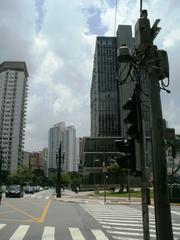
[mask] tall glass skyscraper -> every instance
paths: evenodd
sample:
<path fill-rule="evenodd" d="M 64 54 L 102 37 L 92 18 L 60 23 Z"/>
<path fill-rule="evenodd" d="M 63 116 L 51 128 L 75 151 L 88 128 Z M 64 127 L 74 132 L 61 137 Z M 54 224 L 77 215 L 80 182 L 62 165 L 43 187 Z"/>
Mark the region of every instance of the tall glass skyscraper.
<path fill-rule="evenodd" d="M 116 37 L 97 37 L 96 42 L 94 58 L 94 64 L 92 77 L 91 94 L 91 137 L 119 137 L 125 135 L 123 119 L 125 118 L 122 107 L 130 96 L 132 92 L 135 84 L 127 80 L 128 84 L 120 85 L 120 81 L 125 77 L 128 71 L 128 66 L 123 64 L 119 64 L 117 60 L 117 52 L 118 48 L 122 45 L 127 45 L 133 51 L 133 44 L 132 29 L 130 25 L 119 25 L 118 28 Z"/>

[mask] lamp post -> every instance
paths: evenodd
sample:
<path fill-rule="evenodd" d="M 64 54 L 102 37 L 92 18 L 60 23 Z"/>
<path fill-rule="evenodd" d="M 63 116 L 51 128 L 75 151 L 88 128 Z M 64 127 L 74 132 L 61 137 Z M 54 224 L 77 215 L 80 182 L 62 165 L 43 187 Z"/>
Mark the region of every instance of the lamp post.
<path fill-rule="evenodd" d="M 61 141 L 60 144 L 57 154 L 56 152 L 56 156 L 57 172 L 57 183 L 56 196 L 57 198 L 61 198 L 61 166 L 62 162 L 61 159 L 63 158 L 64 160 L 64 153 L 62 157 L 61 152 Z"/>
<path fill-rule="evenodd" d="M 95 163 L 100 162 L 100 161 L 101 160 L 97 159 L 95 160 L 94 161 L 94 186 L 95 190 L 95 194 L 98 194 L 98 190 L 96 186 L 96 174 L 95 169 L 96 165 L 95 167 L 96 164 Z"/>
<path fill-rule="evenodd" d="M 101 170 L 103 170 L 104 180 L 104 203 L 106 203 L 106 179 L 108 178 L 107 174 L 106 176 L 107 168 L 104 160 L 102 167 L 103 165 L 103 169 Z"/>
<path fill-rule="evenodd" d="M 128 174 L 128 182 L 127 180 L 128 184 L 128 196 L 129 202 L 131 200 L 130 189 L 130 171 L 132 170 L 128 169 L 127 168 Z"/>
<path fill-rule="evenodd" d="M 94 168 L 95 170 L 96 164 L 95 163 L 100 162 L 99 158 L 98 160 L 97 158 L 95 161 L 94 159 Z M 96 174 L 94 170 L 94 185 L 96 184 Z"/>
<path fill-rule="evenodd" d="M 2 148 L 0 145 L 0 187 L 1 189 L 2 181 L 2 165 L 3 159 L 2 152 Z"/>
<path fill-rule="evenodd" d="M 107 176 L 105 171 L 104 173 L 104 203 L 106 203 L 106 179 L 108 179 L 108 174 Z"/>

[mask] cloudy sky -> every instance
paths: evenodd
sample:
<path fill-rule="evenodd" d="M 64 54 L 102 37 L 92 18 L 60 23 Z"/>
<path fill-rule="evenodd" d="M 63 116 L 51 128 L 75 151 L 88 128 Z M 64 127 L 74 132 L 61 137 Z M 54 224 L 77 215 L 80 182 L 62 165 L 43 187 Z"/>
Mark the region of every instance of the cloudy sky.
<path fill-rule="evenodd" d="M 48 144 L 48 129 L 58 122 L 65 121 L 67 125 L 75 125 L 77 132 L 77 136 L 86 136 L 90 134 L 90 94 L 91 78 L 95 40 L 97 35 L 106 36 L 114 36 L 114 22 L 116 0 L 75 0 L 71 1 L 63 0 L 1 0 L 0 17 L 1 15 L 0 28 L 0 61 L 16 60 L 17 61 L 26 61 L 27 66 L 29 73 L 29 87 L 25 150 L 31 151 L 40 150 Z M 180 13 L 180 0 L 143 0 L 143 8 L 147 8 L 152 25 L 157 17 L 161 19 L 160 25 L 162 29 L 157 38 L 156 43 L 159 48 L 168 50 L 170 69 L 170 88 L 172 94 L 162 93 L 163 116 L 167 119 L 169 126 L 176 128 L 176 133 L 180 133 L 180 102 L 179 97 L 180 81 L 179 77 L 180 73 Z M 130 24 L 134 26 L 139 15 L 139 0 L 118 0 L 116 28 L 118 24 Z"/>

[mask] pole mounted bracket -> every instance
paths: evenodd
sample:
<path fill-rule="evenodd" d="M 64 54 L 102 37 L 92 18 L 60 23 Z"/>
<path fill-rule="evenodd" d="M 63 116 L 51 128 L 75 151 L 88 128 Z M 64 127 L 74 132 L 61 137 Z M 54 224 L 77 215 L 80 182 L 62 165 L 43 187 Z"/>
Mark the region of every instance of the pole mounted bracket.
<path fill-rule="evenodd" d="M 158 25 L 160 21 L 160 19 L 156 19 L 151 29 L 152 40 L 154 40 L 160 31 L 161 29 L 162 28 L 158 27 Z"/>

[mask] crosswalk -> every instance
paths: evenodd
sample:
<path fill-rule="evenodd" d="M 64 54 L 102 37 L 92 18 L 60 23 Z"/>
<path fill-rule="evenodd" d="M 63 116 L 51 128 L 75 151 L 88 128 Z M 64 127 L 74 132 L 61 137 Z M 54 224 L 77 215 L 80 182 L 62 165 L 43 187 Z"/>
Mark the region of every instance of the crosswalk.
<path fill-rule="evenodd" d="M 106 231 L 108 233 L 112 236 L 113 239 L 124 240 L 132 240 L 139 239 L 137 240 L 143 239 L 143 231 L 142 214 L 141 210 L 125 205 L 109 205 L 87 204 L 81 204 L 81 205 L 89 214 L 95 218 L 98 222 Z M 155 220 L 154 215 L 153 213 L 149 213 L 150 236 L 152 240 L 156 240 Z M 174 240 L 179 240 L 180 238 L 180 224 L 173 221 L 173 226 Z"/>
<path fill-rule="evenodd" d="M 31 236 L 31 233 L 33 230 L 31 225 L 21 225 L 17 226 L 17 227 L 10 237 L 7 237 L 7 233 L 9 229 L 7 224 L 0 224 L 0 239 L 5 240 L 21 240 L 30 239 L 29 236 Z M 44 226 L 43 232 L 42 232 L 41 236 L 37 236 L 37 238 L 35 239 L 42 240 L 49 240 L 62 239 L 61 233 L 59 232 L 58 232 L 55 237 L 55 230 L 56 230 L 54 226 Z M 89 240 L 91 239 L 87 239 L 84 234 L 80 228 L 70 227 L 69 227 L 67 231 L 67 239 L 71 239 L 69 238 L 70 236 L 72 240 Z M 92 236 L 91 240 L 109 240 L 103 231 L 99 229 L 89 229 L 90 233 L 91 231 Z M 63 235 L 64 237 L 64 232 Z"/>
<path fill-rule="evenodd" d="M 46 200 L 50 199 L 50 196 L 46 196 L 40 195 L 36 194 L 38 195 L 34 194 L 32 195 L 28 194 L 23 196 L 25 197 L 24 198 L 38 199 L 46 199 Z"/>

